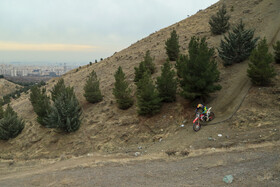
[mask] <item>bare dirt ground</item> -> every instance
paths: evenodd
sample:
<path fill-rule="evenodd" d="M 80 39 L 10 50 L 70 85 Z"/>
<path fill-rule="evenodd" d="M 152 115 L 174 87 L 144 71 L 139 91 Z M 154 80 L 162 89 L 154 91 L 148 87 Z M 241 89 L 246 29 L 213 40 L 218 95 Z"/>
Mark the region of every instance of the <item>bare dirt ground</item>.
<path fill-rule="evenodd" d="M 2 97 L 15 91 L 18 89 L 19 89 L 23 86 L 18 85 L 6 80 L 7 79 L 1 78 L 0 81 L 0 99 L 2 99 Z"/>
<path fill-rule="evenodd" d="M 151 118 L 143 117 L 137 115 L 135 106 L 125 112 L 116 108 L 111 91 L 113 83 L 113 72 L 121 64 L 130 81 L 133 81 L 133 69 L 142 59 L 144 53 L 150 46 L 158 71 L 164 60 L 164 43 L 172 29 L 176 28 L 180 36 L 180 42 L 182 50 L 186 50 L 187 43 L 192 35 L 206 36 L 210 46 L 217 47 L 222 36 L 211 36 L 207 23 L 210 15 L 217 11 L 221 2 L 189 18 L 157 32 L 134 44 L 128 48 L 97 64 L 67 73 L 64 77 L 67 84 L 74 86 L 77 95 L 84 111 L 84 117 L 82 125 L 79 131 L 67 135 L 39 126 L 35 120 L 36 116 L 28 100 L 28 95 L 24 95 L 12 104 L 18 113 L 25 118 L 27 125 L 23 132 L 15 139 L 0 143 L 0 186 L 130 186 L 209 186 L 223 186 L 222 178 L 228 174 L 232 174 L 235 179 L 232 186 L 279 186 L 279 146 L 280 130 L 279 126 L 280 112 L 279 108 L 280 102 L 280 66 L 275 64 L 278 74 L 271 87 L 252 87 L 250 82 L 246 75 L 247 62 L 236 64 L 228 69 L 220 66 L 222 90 L 212 95 L 213 100 L 206 106 L 212 106 L 217 117 L 213 123 L 202 127 L 200 131 L 196 133 L 192 130 L 192 122 L 194 111 L 194 104 L 178 96 L 177 103 L 164 104 L 161 113 Z M 280 25 L 280 2 L 276 0 L 237 1 L 226 0 L 228 10 L 233 5 L 235 9 L 232 13 L 232 24 L 236 23 L 242 16 L 247 26 L 251 28 L 256 28 L 256 36 L 266 36 L 270 44 L 280 39 L 279 31 Z M 87 104 L 82 95 L 83 86 L 81 82 L 85 81 L 87 75 L 94 68 L 100 78 L 102 91 L 106 95 L 103 101 L 95 105 Z M 56 80 L 48 81 L 47 90 L 54 85 Z M 155 76 L 159 75 L 159 70 Z"/>
<path fill-rule="evenodd" d="M 173 29 L 177 30 L 182 53 L 186 53 L 187 47 L 191 37 L 195 35 L 202 37 L 206 36 L 209 46 L 217 48 L 223 36 L 211 36 L 210 29 L 208 23 L 209 17 L 217 12 L 222 3 L 226 3 L 228 11 L 231 15 L 230 24 L 235 25 L 242 17 L 247 28 L 255 28 L 255 36 L 266 37 L 268 41 L 273 41 L 279 28 L 280 18 L 279 8 L 280 4 L 279 0 L 258 0 L 254 1 L 250 0 L 225 0 L 217 3 L 206 9 L 201 11 L 190 17 L 166 28 L 160 30 L 143 39 L 138 41 L 127 48 L 98 63 L 91 66 L 85 66 L 76 70 L 73 70 L 63 76 L 67 85 L 73 86 L 80 103 L 83 109 L 83 119 L 81 127 L 77 132 L 68 134 L 60 133 L 52 129 L 48 129 L 41 126 L 36 122 L 36 116 L 29 100 L 29 94 L 24 94 L 19 98 L 11 102 L 11 105 L 25 121 L 26 125 L 22 132 L 17 138 L 6 141 L 0 141 L 1 152 L 0 153 L 0 158 L 5 159 L 18 159 L 53 158 L 78 156 L 93 152 L 113 153 L 118 152 L 128 152 L 136 147 L 140 144 L 147 144 L 157 142 L 161 139 L 165 140 L 168 137 L 176 139 L 178 135 L 182 135 L 182 138 L 187 137 L 195 138 L 189 128 L 190 123 L 193 118 L 193 112 L 194 108 L 193 104 L 179 96 L 175 103 L 165 104 L 159 114 L 151 118 L 144 117 L 137 115 L 136 102 L 134 106 L 125 111 L 119 110 L 116 105 L 112 90 L 114 83 L 114 74 L 118 66 L 122 67 L 133 90 L 135 91 L 135 84 L 133 83 L 134 73 L 134 67 L 138 65 L 147 50 L 151 50 L 151 54 L 155 59 L 155 63 L 157 71 L 153 77 L 155 79 L 160 73 L 160 69 L 166 58 L 164 44 Z M 208 106 L 212 105 L 217 117 L 216 122 L 222 120 L 231 116 L 238 106 L 244 95 L 248 91 L 249 87 L 248 79 L 246 77 L 246 64 L 242 63 L 228 68 L 223 67 L 217 56 L 221 73 L 221 82 L 223 89 L 219 92 L 213 95 L 214 100 Z M 87 75 L 94 69 L 100 79 L 101 90 L 104 95 L 104 100 L 96 104 L 88 104 L 83 96 L 83 88 Z M 50 90 L 58 79 L 53 79 L 47 82 L 46 89 Z M 180 148 L 181 144 L 180 138 L 169 145 Z M 184 129 L 179 126 L 187 119 L 186 132 L 177 134 Z M 222 132 L 229 128 L 225 124 L 225 129 L 219 126 Z M 230 11 L 231 7 L 234 7 L 234 11 Z"/>
<path fill-rule="evenodd" d="M 9 165 L 9 175 L 0 176 L 0 186 L 12 187 L 23 186 L 226 186 L 222 179 L 226 175 L 231 175 L 235 178 L 230 186 L 266 186 L 275 187 L 280 185 L 280 144 L 277 142 L 243 147 L 237 147 L 233 149 L 218 149 L 204 150 L 191 152 L 188 158 L 180 156 L 174 156 L 170 157 L 159 155 L 157 159 L 150 160 L 146 158 L 123 158 L 119 157 L 111 158 L 91 156 L 62 161 L 35 168 L 34 166 L 19 172 L 17 164 L 5 163 Z"/>

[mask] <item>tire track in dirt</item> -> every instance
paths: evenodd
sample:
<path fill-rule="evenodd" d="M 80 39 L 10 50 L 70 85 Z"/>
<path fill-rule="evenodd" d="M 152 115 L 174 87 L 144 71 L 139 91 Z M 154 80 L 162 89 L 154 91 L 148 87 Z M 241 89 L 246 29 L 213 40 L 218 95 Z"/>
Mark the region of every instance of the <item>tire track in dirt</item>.
<path fill-rule="evenodd" d="M 232 68 L 236 68 L 240 70 L 237 74 L 233 75 L 236 76 L 227 83 L 231 85 L 228 89 L 222 89 L 219 93 L 218 97 L 208 104 L 208 106 L 212 106 L 213 110 L 216 115 L 216 117 L 215 122 L 209 123 L 209 125 L 212 124 L 217 124 L 228 120 L 234 115 L 241 105 L 245 98 L 251 86 L 251 83 L 247 75 L 248 62 L 243 62 L 243 64 L 238 64 L 234 67 Z"/>
<path fill-rule="evenodd" d="M 216 119 L 212 122 L 206 124 L 204 131 L 199 131 L 199 136 L 206 137 L 214 133 L 220 130 L 225 130 L 220 125 L 225 122 L 231 119 L 236 113 L 241 106 L 247 95 L 252 85 L 250 80 L 247 76 L 248 60 L 247 61 L 237 64 L 225 70 L 225 73 L 231 73 L 231 77 L 227 80 L 223 80 L 221 83 L 224 88 L 217 92 L 217 97 L 206 106 L 213 107 L 213 111 L 216 115 Z M 192 133 L 192 124 L 193 123 L 189 122 L 185 125 L 186 129 L 178 131 L 173 135 L 166 138 L 164 142 L 154 144 L 149 147 L 148 152 L 152 150 L 161 152 L 163 147 L 167 148 L 171 148 L 176 144 L 178 150 L 183 150 L 196 142 L 197 133 Z M 270 39 L 270 41 L 280 39 L 280 25 L 275 30 L 275 34 Z M 216 130 L 212 127 L 206 127 L 209 125 L 214 125 L 214 124 L 218 125 Z M 280 13 L 277 19 L 280 19 Z M 178 147 L 178 142 L 181 142 Z M 270 49 L 272 46 L 270 44 Z"/>
<path fill-rule="evenodd" d="M 234 83 L 230 89 L 226 90 L 225 89 L 225 93 L 221 92 L 217 98 L 209 104 L 209 106 L 213 106 L 213 110 L 214 108 L 216 114 L 222 115 L 224 116 L 218 117 L 216 118 L 215 122 L 211 122 L 207 125 L 212 125 L 222 123 L 227 121 L 231 119 L 235 114 L 241 106 L 246 97 L 251 86 L 252 85 L 249 78 L 247 76 L 248 61 L 247 61 L 243 64 L 246 64 L 246 67 L 241 67 L 239 73 L 240 79 L 236 80 L 234 80 L 230 83 Z M 272 48 L 272 46 L 276 41 L 276 40 L 280 38 L 280 25 L 269 43 L 269 47 Z M 279 21 L 280 20 L 280 16 L 278 16 Z"/>
<path fill-rule="evenodd" d="M 118 162 L 114 161 L 103 165 L 91 165 L 90 163 L 95 161 L 94 157 L 90 158 L 79 159 L 82 163 L 73 167 L 69 167 L 69 162 L 77 162 L 74 160 L 64 161 L 54 164 L 50 169 L 35 171 L 37 170 L 19 172 L 0 178 L 0 186 L 69 186 L 224 186 L 225 184 L 222 180 L 225 174 L 229 173 L 234 176 L 234 186 L 279 186 L 280 180 L 278 173 L 279 169 L 279 157 L 278 153 L 280 149 L 278 141 L 277 143 L 266 143 L 259 145 L 252 145 L 248 147 L 237 147 L 230 150 L 219 149 L 215 150 L 198 150 L 187 158 L 175 159 L 164 157 L 160 159 L 148 160 L 136 158 L 126 162 Z"/>

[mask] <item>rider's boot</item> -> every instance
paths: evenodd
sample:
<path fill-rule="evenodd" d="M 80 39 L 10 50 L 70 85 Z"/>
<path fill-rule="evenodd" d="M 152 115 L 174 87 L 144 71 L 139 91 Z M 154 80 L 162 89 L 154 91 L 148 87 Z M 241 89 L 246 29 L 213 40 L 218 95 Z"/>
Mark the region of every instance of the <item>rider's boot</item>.
<path fill-rule="evenodd" d="M 204 121 L 208 121 L 208 120 L 207 117 L 208 119 L 207 115 L 204 115 L 203 118 Z"/>

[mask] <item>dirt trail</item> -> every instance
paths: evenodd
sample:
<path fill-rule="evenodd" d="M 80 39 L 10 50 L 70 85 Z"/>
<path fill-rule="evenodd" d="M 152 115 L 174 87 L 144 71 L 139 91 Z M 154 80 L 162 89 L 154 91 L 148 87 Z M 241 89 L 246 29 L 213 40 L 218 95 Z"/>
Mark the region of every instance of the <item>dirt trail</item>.
<path fill-rule="evenodd" d="M 251 83 L 247 75 L 248 64 L 248 60 L 247 62 L 239 64 L 237 64 L 232 67 L 231 67 L 234 74 L 232 74 L 231 80 L 227 80 L 229 81 L 225 84 L 228 84 L 226 89 L 222 89 L 219 93 L 219 96 L 211 102 L 210 101 L 209 106 L 213 106 L 216 116 L 218 116 L 212 124 L 220 123 L 231 118 L 239 108 L 244 100 L 245 97 L 252 84 Z M 274 29 L 270 27 L 272 35 L 266 36 L 267 39 L 270 47 L 271 49 L 274 42 L 280 39 L 280 25 L 275 25 Z M 279 16 L 275 18 L 278 19 L 280 24 L 280 14 L 279 12 Z"/>
<path fill-rule="evenodd" d="M 238 23 L 240 18 L 243 18 L 246 28 L 256 28 L 255 35 L 262 37 L 266 36 L 268 41 L 276 41 L 275 33 L 279 31 L 280 15 L 279 10 L 280 4 L 280 0 L 223 0 L 202 11 L 170 26 L 150 34 L 150 35 L 134 43 L 126 49 L 120 51 L 98 63 L 91 66 L 85 66 L 70 72 L 63 76 L 66 84 L 74 87 L 78 99 L 83 108 L 83 119 L 81 127 L 78 131 L 67 136 L 57 133 L 51 129 L 41 128 L 36 121 L 36 116 L 30 103 L 28 94 L 24 94 L 16 100 L 12 100 L 11 105 L 26 122 L 26 126 L 22 132 L 17 138 L 9 140 L 8 142 L 0 141 L 1 151 L 0 157 L 5 159 L 16 158 L 26 159 L 35 158 L 57 158 L 61 155 L 76 156 L 98 151 L 110 153 L 118 151 L 133 152 L 130 150 L 126 151 L 129 146 L 137 148 L 137 144 L 159 140 L 161 136 L 165 140 L 167 136 L 174 136 L 175 141 L 181 142 L 180 138 L 176 139 L 177 134 L 174 135 L 174 131 L 185 130 L 177 128 L 186 116 L 190 121 L 189 112 L 188 103 L 180 99 L 176 103 L 168 104 L 164 104 L 160 114 L 151 118 L 142 117 L 138 116 L 136 104 L 128 110 L 122 111 L 117 108 L 112 91 L 114 84 L 114 73 L 118 66 L 121 66 L 128 79 L 134 93 L 137 89 L 133 82 L 134 74 L 134 67 L 138 66 L 143 59 L 144 55 L 147 50 L 151 50 L 151 54 L 155 59 L 155 64 L 158 71 L 152 76 L 155 78 L 160 75 L 160 69 L 164 62 L 166 57 L 165 50 L 165 42 L 170 36 L 170 32 L 175 29 L 179 36 L 180 51 L 185 54 L 190 40 L 192 36 L 206 37 L 210 47 L 217 48 L 223 36 L 212 36 L 208 25 L 209 17 L 217 12 L 223 2 L 227 5 L 231 17 L 230 21 L 232 26 Z M 246 77 L 247 64 L 241 63 L 225 69 L 221 67 L 223 85 L 223 89 L 215 95 L 218 97 L 206 106 L 212 106 L 217 118 L 214 122 L 220 122 L 232 116 L 240 104 L 251 84 Z M 83 84 L 86 80 L 87 76 L 94 69 L 97 73 L 100 80 L 101 89 L 105 96 L 103 101 L 94 105 L 87 103 L 83 95 Z M 198 139 L 193 134 L 191 127 L 191 122 L 189 121 L 187 126 L 189 135 L 182 131 L 182 136 L 190 137 L 192 139 Z M 51 89 L 58 79 L 47 82 L 46 90 Z M 169 116 L 173 118 L 164 118 L 161 116 Z M 234 6 L 234 11 L 229 9 Z M 219 130 L 223 133 L 223 128 Z M 169 145 L 178 146 L 171 143 Z"/>
<path fill-rule="evenodd" d="M 218 97 L 207 105 L 214 107 L 213 108 L 217 117 L 213 122 L 208 124 L 215 124 L 223 122 L 230 119 L 234 115 L 241 105 L 245 98 L 248 91 L 252 85 L 247 75 L 248 61 L 238 64 L 234 65 L 231 69 L 234 73 L 232 75 L 230 81 L 226 82 L 226 89 L 222 89 L 218 94 Z M 275 25 L 274 29 L 270 27 L 272 35 L 266 36 L 269 44 L 270 49 L 272 49 L 272 45 L 278 40 L 280 39 L 280 25 Z M 274 18 L 280 21 L 280 11 L 279 16 Z"/>
<path fill-rule="evenodd" d="M 278 126 L 271 126 L 253 129 L 249 131 L 232 129 L 228 124 L 223 122 L 233 116 L 246 97 L 251 84 L 246 74 L 248 62 L 244 62 L 223 70 L 221 81 L 223 89 L 213 95 L 213 100 L 206 106 L 212 106 L 217 118 L 211 123 L 216 125 L 203 126 L 202 130 L 197 133 L 193 132 L 191 120 L 187 122 L 184 127 L 180 127 L 180 121 L 170 125 L 179 125 L 171 130 L 161 127 L 160 132 L 165 132 L 154 138 L 155 142 L 141 142 L 138 132 L 129 131 L 129 127 L 134 128 L 131 124 L 126 126 L 118 126 L 119 122 L 126 121 L 126 118 L 108 123 L 106 113 L 113 118 L 120 111 L 109 112 L 112 107 L 111 98 L 107 97 L 105 101 L 95 108 L 91 107 L 86 108 L 88 118 L 81 130 L 72 136 L 63 137 L 53 132 L 40 128 L 35 124 L 30 123 L 31 127 L 16 141 L 12 142 L 12 146 L 22 145 L 17 147 L 20 153 L 25 153 L 23 159 L 45 150 L 48 155 L 55 151 L 57 156 L 63 153 L 74 154 L 66 148 L 75 149 L 78 154 L 82 151 L 86 154 L 91 153 L 94 142 L 100 141 L 100 145 L 110 141 L 118 140 L 118 138 L 102 141 L 112 132 L 105 129 L 113 129 L 117 132 L 127 132 L 137 136 L 139 140 L 127 145 L 123 152 L 126 156 L 113 155 L 109 156 L 102 156 L 78 157 L 68 160 L 64 160 L 72 157 L 61 157 L 62 161 L 39 160 L 29 161 L 6 160 L 5 162 L 0 161 L 0 186 L 115 186 L 119 184 L 126 186 L 179 186 L 196 185 L 219 186 L 223 185 L 222 179 L 224 175 L 232 173 L 236 179 L 234 185 L 239 186 L 279 186 L 279 176 L 271 169 L 275 164 L 279 166 L 277 171 L 280 171 L 279 155 L 280 150 L 279 144 L 264 148 L 256 148 L 256 150 L 236 150 L 231 152 L 227 149 L 218 153 L 210 154 L 215 150 L 220 150 L 219 147 L 233 147 L 250 142 L 255 143 L 280 140 L 274 137 L 280 137 Z M 249 19 L 256 20 L 266 26 L 257 30 L 260 37 L 266 36 L 267 41 L 271 44 L 280 39 L 280 25 L 274 23 L 280 23 L 280 10 L 275 17 L 270 16 L 270 12 L 266 14 L 261 13 L 264 9 L 260 8 L 260 13 L 252 12 L 256 16 Z M 140 54 L 134 52 L 134 48 L 130 48 L 126 53 L 117 53 L 118 57 L 127 59 L 118 62 L 128 72 L 133 72 L 133 67 L 130 63 L 136 64 Z M 77 72 L 73 72 L 66 76 L 69 84 L 76 85 L 78 96 L 82 97 L 82 85 L 75 83 L 83 81 L 90 69 L 83 68 Z M 167 159 L 166 151 L 173 149 L 179 154 L 183 151 L 188 151 L 190 158 L 184 159 L 176 157 L 175 161 Z M 108 60 L 103 63 L 98 63 L 96 67 L 101 74 L 108 70 L 113 75 L 113 69 L 106 68 L 112 63 Z M 107 93 L 112 87 L 112 76 L 106 75 L 101 79 L 105 85 Z M 153 40 L 158 42 L 160 37 L 165 42 L 164 34 L 159 32 L 154 34 Z M 280 1 L 272 0 L 274 8 L 268 11 L 276 12 L 274 7 L 280 7 Z M 135 43 L 138 51 L 141 46 L 146 50 L 147 43 Z M 27 102 L 21 101 L 26 104 L 16 103 L 29 109 L 29 114 L 32 109 Z M 100 123 L 96 123 L 90 117 L 96 114 Z M 142 152 L 140 157 L 135 158 L 134 152 Z M 181 23 L 184 32 L 190 27 Z M 132 117 L 136 116 L 134 110 L 129 110 Z M 215 41 L 220 41 L 219 36 L 212 41 L 214 47 Z M 24 152 L 24 148 L 31 147 L 34 148 Z M 102 135 L 102 139 L 98 139 L 97 132 Z M 262 1 L 264 5 L 271 8 L 269 4 Z M 222 137 L 217 137 L 218 133 L 222 133 Z M 30 146 L 30 140 L 36 142 Z M 105 110 L 98 111 L 99 106 Z M 50 146 L 54 149 L 43 149 Z M 27 109 L 21 110 L 26 114 Z M 132 125 L 139 126 L 138 122 Z M 147 39 L 150 44 L 152 39 Z M 185 36 L 185 42 L 189 38 Z M 197 27 L 194 23 L 193 29 Z M 51 82 L 49 87 L 55 83 Z M 143 135 L 148 131 L 144 130 Z M 156 139 L 162 135 L 164 137 Z M 139 149 L 139 145 L 144 148 Z M 91 148 L 86 150 L 87 146 Z M 236 1 L 231 2 L 242 3 Z"/>
<path fill-rule="evenodd" d="M 204 131 L 199 131 L 198 133 L 192 132 L 192 123 L 190 120 L 184 128 L 177 132 L 173 135 L 166 138 L 165 141 L 155 143 L 148 148 L 148 151 L 156 151 L 160 152 L 164 148 L 172 149 L 173 145 L 178 145 L 176 150 L 192 149 L 193 146 L 196 142 L 197 136 L 206 137 L 210 137 L 215 136 L 219 133 L 230 131 L 230 127 L 226 126 L 223 126 L 223 123 L 230 119 L 234 115 L 241 105 L 245 98 L 251 86 L 251 82 L 247 75 L 248 61 L 242 63 L 236 64 L 230 68 L 226 68 L 224 73 L 227 79 L 222 79 L 221 85 L 223 86 L 223 89 L 216 93 L 216 97 L 207 105 L 212 107 L 215 113 L 216 117 L 214 121 L 207 124 L 208 126 L 203 126 Z M 267 43 L 272 43 L 272 41 L 280 40 L 280 25 L 275 26 L 273 35 L 266 37 L 269 42 Z M 276 19 L 278 19 L 280 24 L 280 12 L 279 15 Z M 214 128 L 213 128 L 212 124 L 215 124 Z M 179 146 L 177 142 L 181 142 Z M 272 45 L 269 46 L 272 48 Z"/>
<path fill-rule="evenodd" d="M 231 118 L 238 109 L 240 106 L 245 97 L 248 92 L 249 88 L 251 87 L 251 83 L 247 75 L 248 62 L 242 62 L 244 63 L 237 64 L 232 67 L 231 66 L 232 75 L 231 79 L 227 81 L 229 82 L 224 83 L 223 87 L 227 87 L 228 88 L 224 88 L 218 93 L 218 97 L 208 104 L 209 108 L 211 106 L 216 115 L 216 119 L 211 123 L 214 124 L 220 123 L 226 120 Z"/>
<path fill-rule="evenodd" d="M 267 142 L 263 146 L 249 147 L 237 149 L 230 151 L 216 150 L 208 151 L 208 154 L 200 156 L 194 154 L 188 158 L 172 159 L 174 157 L 157 159 L 152 161 L 138 158 L 128 161 L 125 159 L 119 159 L 119 163 L 109 158 L 105 164 L 97 160 L 101 158 L 94 157 L 80 158 L 76 160 L 63 161 L 56 163 L 51 166 L 46 166 L 46 169 L 25 171 L 12 173 L 8 176 L 0 177 L 0 186 L 11 186 L 15 187 L 20 186 L 221 186 L 226 185 L 222 180 L 225 175 L 233 174 L 234 180 L 232 185 L 237 186 L 280 186 L 280 177 L 279 172 L 280 168 L 279 155 L 280 150 L 279 143 L 272 144 Z M 69 162 L 76 163 L 72 168 Z M 9 167 L 13 170 L 13 165 Z"/>

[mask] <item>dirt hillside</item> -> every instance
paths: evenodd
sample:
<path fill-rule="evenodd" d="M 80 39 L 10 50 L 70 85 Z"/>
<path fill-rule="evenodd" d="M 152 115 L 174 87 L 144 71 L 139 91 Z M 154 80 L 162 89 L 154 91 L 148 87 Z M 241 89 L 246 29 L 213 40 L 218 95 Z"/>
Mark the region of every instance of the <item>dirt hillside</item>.
<path fill-rule="evenodd" d="M 18 85 L 6 80 L 7 79 L 0 79 L 0 98 L 1 98 L 6 95 L 15 91 L 21 87 L 21 86 Z"/>
<path fill-rule="evenodd" d="M 138 151 L 138 145 L 146 145 L 151 147 L 147 151 L 159 151 L 172 148 L 177 149 L 183 149 L 191 144 L 198 137 L 191 129 L 191 123 L 194 108 L 190 102 L 178 96 L 176 103 L 165 104 L 159 114 L 151 118 L 138 116 L 135 105 L 127 111 L 118 110 L 112 92 L 114 81 L 114 74 L 118 66 L 122 67 L 133 89 L 136 90 L 133 83 L 134 69 L 142 60 L 146 51 L 150 50 L 155 62 L 157 71 L 154 78 L 160 74 L 160 69 L 166 58 L 165 49 L 165 42 L 173 29 L 177 30 L 182 53 L 186 53 L 188 44 L 192 36 L 206 37 L 209 46 L 217 48 L 223 36 L 211 36 L 208 20 L 210 16 L 216 13 L 223 3 L 227 5 L 228 12 L 231 16 L 230 22 L 232 26 L 242 18 L 247 28 L 255 28 L 255 36 L 266 37 L 270 43 L 279 39 L 280 17 L 280 0 L 223 0 L 188 18 L 156 32 L 138 41 L 127 48 L 91 66 L 86 66 L 63 75 L 66 84 L 74 87 L 76 94 L 83 109 L 83 121 L 80 129 L 76 132 L 69 134 L 58 133 L 54 130 L 41 127 L 36 121 L 36 116 L 28 99 L 30 94 L 24 94 L 18 99 L 12 102 L 12 106 L 26 122 L 24 130 L 17 138 L 7 141 L 0 141 L 1 152 L 0 159 L 20 159 L 69 157 L 87 154 L 93 152 L 111 153 L 118 152 L 128 153 Z M 221 84 L 224 88 L 212 96 L 213 100 L 211 102 L 217 115 L 217 122 L 232 116 L 239 107 L 243 98 L 253 106 L 251 97 L 258 97 L 259 89 L 252 88 L 246 76 L 247 63 L 236 64 L 231 68 L 224 68 L 218 56 L 217 59 L 221 73 Z M 93 68 L 100 79 L 101 90 L 104 95 L 104 100 L 97 104 L 88 104 L 83 96 L 83 87 L 88 74 L 92 71 Z M 199 136 L 209 136 L 209 133 L 216 133 L 217 129 L 223 132 L 239 125 L 238 116 L 232 121 L 237 123 L 230 126 L 217 126 L 216 130 L 207 128 Z M 47 84 L 46 89 L 51 89 L 58 79 L 52 79 Z M 182 137 L 190 136 L 190 138 L 183 140 L 187 143 L 181 144 Z M 187 129 L 179 127 L 184 120 Z M 248 109 L 247 105 L 241 107 L 239 111 Z M 277 89 L 277 81 L 276 86 L 267 89 Z M 268 90 L 267 96 L 273 98 Z M 159 143 L 162 139 L 166 140 L 163 144 Z M 263 107 L 268 107 L 273 100 Z M 233 11 L 229 10 L 233 7 Z"/>

